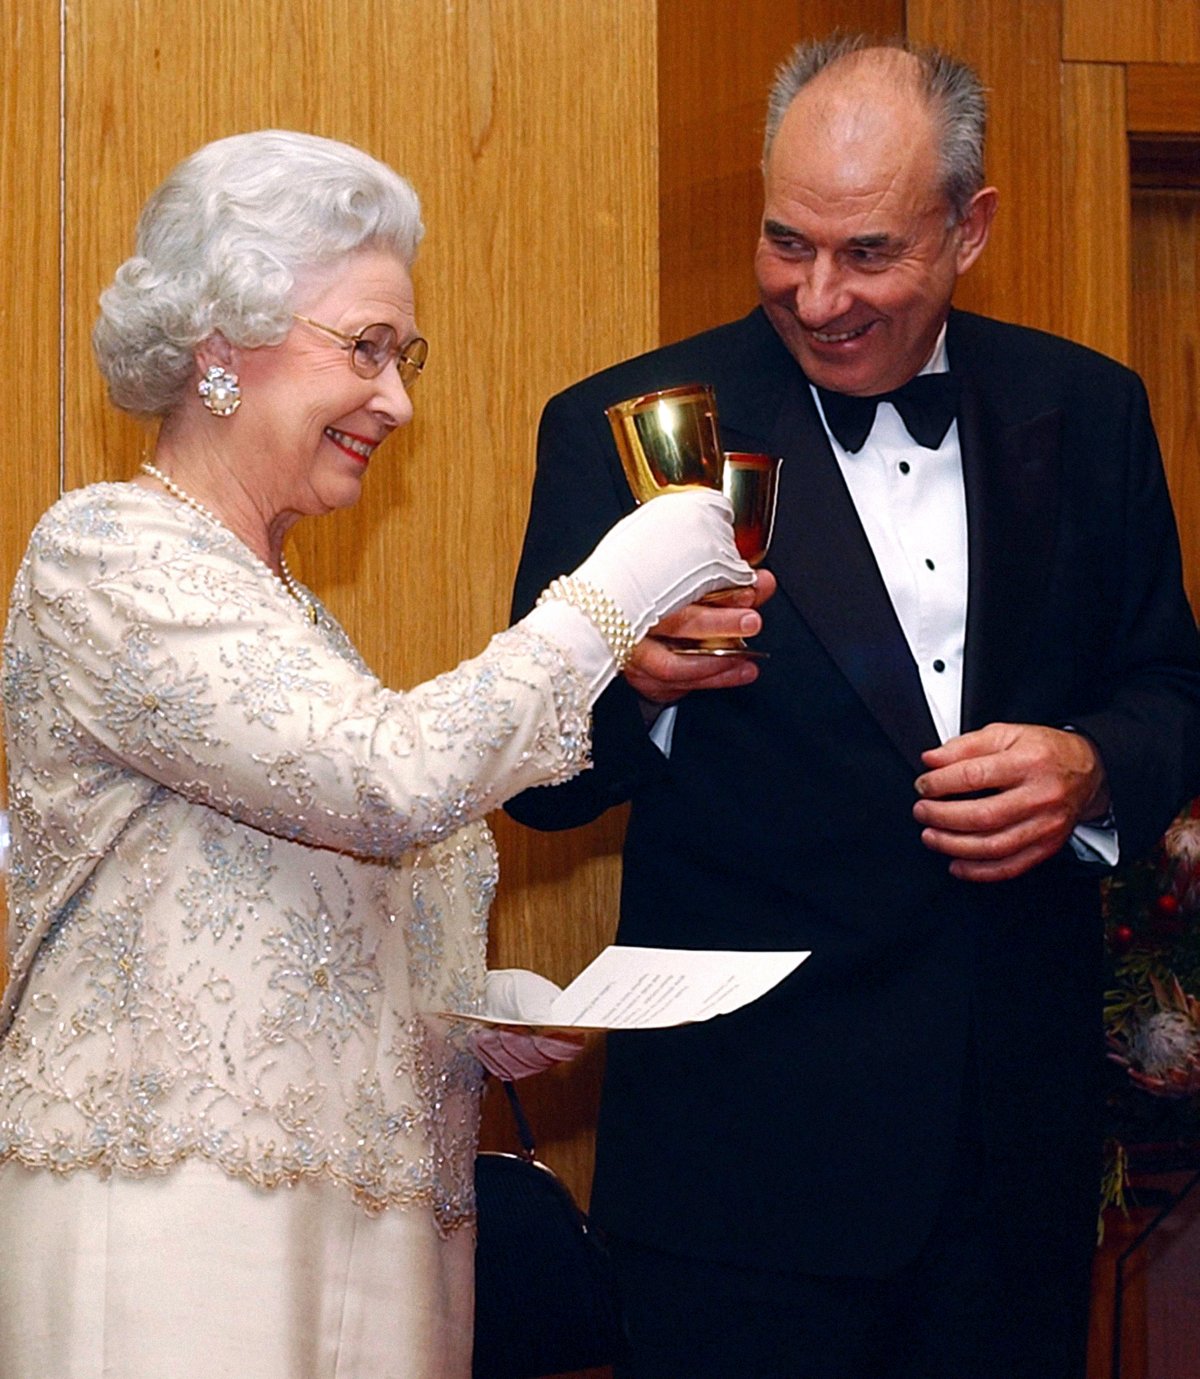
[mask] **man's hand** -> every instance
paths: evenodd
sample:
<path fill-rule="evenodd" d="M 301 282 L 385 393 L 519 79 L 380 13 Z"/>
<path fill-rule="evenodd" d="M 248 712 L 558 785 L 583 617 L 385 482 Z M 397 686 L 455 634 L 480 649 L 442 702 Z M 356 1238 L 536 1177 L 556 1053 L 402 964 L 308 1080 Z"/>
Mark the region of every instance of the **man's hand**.
<path fill-rule="evenodd" d="M 915 780 L 920 799 L 913 809 L 925 845 L 952 858 L 950 872 L 961 879 L 976 881 L 1006 880 L 1021 875 L 1060 850 L 1078 823 L 1103 817 L 1110 805 L 1104 766 L 1092 742 L 1081 734 L 1035 725 L 996 723 L 955 738 L 922 755 L 929 771 Z M 955 798 L 986 791 L 982 798 Z"/>
<path fill-rule="evenodd" d="M 733 590 L 719 596 L 720 602 L 697 602 L 663 619 L 637 647 L 624 672 L 627 681 L 643 699 L 664 706 L 678 700 L 691 690 L 736 687 L 752 682 L 759 675 L 756 663 L 751 658 L 684 655 L 674 652 L 663 638 L 697 638 L 719 636 L 752 636 L 761 630 L 761 617 L 755 610 L 775 593 L 776 581 L 770 571 L 758 570 L 754 586 Z"/>

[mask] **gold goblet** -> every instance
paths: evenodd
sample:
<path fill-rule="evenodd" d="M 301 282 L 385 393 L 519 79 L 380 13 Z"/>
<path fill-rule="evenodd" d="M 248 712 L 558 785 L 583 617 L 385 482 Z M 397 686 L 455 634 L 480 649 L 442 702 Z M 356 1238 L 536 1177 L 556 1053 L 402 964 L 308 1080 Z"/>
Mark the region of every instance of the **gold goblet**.
<path fill-rule="evenodd" d="M 773 455 L 747 452 L 725 452 L 722 474 L 722 487 L 733 508 L 734 536 L 739 554 L 753 567 L 759 566 L 766 556 L 771 540 L 775 515 L 781 458 Z M 672 648 L 684 654 L 723 656 L 745 656 L 766 660 L 770 653 L 753 649 L 739 636 L 698 639 Z M 705 597 L 704 602 L 719 603 L 725 601 L 725 595 L 718 593 Z"/>
<path fill-rule="evenodd" d="M 754 567 L 761 563 L 769 545 L 774 519 L 780 458 L 771 455 L 720 450 L 715 397 L 710 385 L 687 384 L 634 397 L 606 409 L 625 476 L 639 504 L 666 492 L 694 486 L 721 488 L 733 506 L 735 543 L 742 557 Z M 715 637 L 699 639 L 665 637 L 660 640 L 680 654 L 766 658 L 767 653 L 750 649 L 741 637 Z M 720 604 L 727 596 L 718 591 L 702 601 Z"/>
<path fill-rule="evenodd" d="M 780 457 L 766 454 L 742 452 L 727 452 L 724 461 L 722 487 L 734 510 L 735 543 L 740 554 L 750 566 L 759 567 L 767 553 L 772 536 L 777 498 L 779 470 L 783 461 Z"/>
<path fill-rule="evenodd" d="M 721 488 L 723 457 L 718 435 L 716 404 L 712 387 L 702 384 L 687 384 L 634 397 L 615 404 L 606 409 L 626 478 L 639 504 L 667 492 L 695 486 Z"/>
<path fill-rule="evenodd" d="M 606 410 L 625 475 L 635 499 L 641 504 L 665 493 L 698 486 L 721 489 L 724 458 L 718 435 L 715 395 L 710 385 L 691 383 L 649 393 L 618 402 Z M 702 643 L 680 638 L 663 638 L 673 649 L 699 651 Z"/>

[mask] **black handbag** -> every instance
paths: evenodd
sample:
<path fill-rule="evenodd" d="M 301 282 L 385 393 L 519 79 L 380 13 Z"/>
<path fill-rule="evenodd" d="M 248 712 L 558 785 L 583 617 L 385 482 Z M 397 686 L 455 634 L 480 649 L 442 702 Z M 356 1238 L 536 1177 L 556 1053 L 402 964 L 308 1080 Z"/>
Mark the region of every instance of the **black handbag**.
<path fill-rule="evenodd" d="M 478 1218 L 475 1272 L 476 1288 L 473 1379 L 532 1379 L 610 1364 L 624 1354 L 624 1338 L 611 1263 L 601 1238 L 559 1178 L 535 1157 L 536 1144 L 512 1082 L 502 1082 L 515 1118 L 522 1153 L 481 1152 L 474 1163 Z"/>

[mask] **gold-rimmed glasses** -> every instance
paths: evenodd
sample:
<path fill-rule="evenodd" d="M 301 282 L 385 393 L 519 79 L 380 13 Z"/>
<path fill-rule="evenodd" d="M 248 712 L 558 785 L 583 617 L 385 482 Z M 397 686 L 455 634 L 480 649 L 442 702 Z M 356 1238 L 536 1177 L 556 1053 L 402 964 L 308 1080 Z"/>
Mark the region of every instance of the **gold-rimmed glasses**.
<path fill-rule="evenodd" d="M 353 335 L 341 331 L 298 313 L 293 313 L 294 318 L 339 341 L 348 352 L 350 364 L 354 372 L 365 379 L 376 378 L 394 359 L 403 385 L 410 389 L 420 376 L 427 361 L 429 349 L 428 341 L 418 335 L 402 345 L 394 328 L 386 323 L 375 323 L 366 326 Z"/>

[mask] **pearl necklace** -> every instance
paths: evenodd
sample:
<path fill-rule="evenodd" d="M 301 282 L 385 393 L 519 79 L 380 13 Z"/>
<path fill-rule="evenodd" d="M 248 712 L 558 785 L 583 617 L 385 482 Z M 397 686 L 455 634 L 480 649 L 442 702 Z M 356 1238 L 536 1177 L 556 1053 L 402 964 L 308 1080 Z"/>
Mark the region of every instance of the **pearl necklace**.
<path fill-rule="evenodd" d="M 229 527 L 208 508 L 183 489 L 152 463 L 145 461 L 139 466 L 142 472 L 155 479 L 177 500 L 223 530 L 229 531 Z M 281 573 L 278 573 L 251 551 L 252 558 L 275 579 L 300 606 L 311 623 L 316 624 L 318 620 L 318 611 L 316 605 L 301 589 L 293 577 L 282 552 L 280 558 Z"/>

